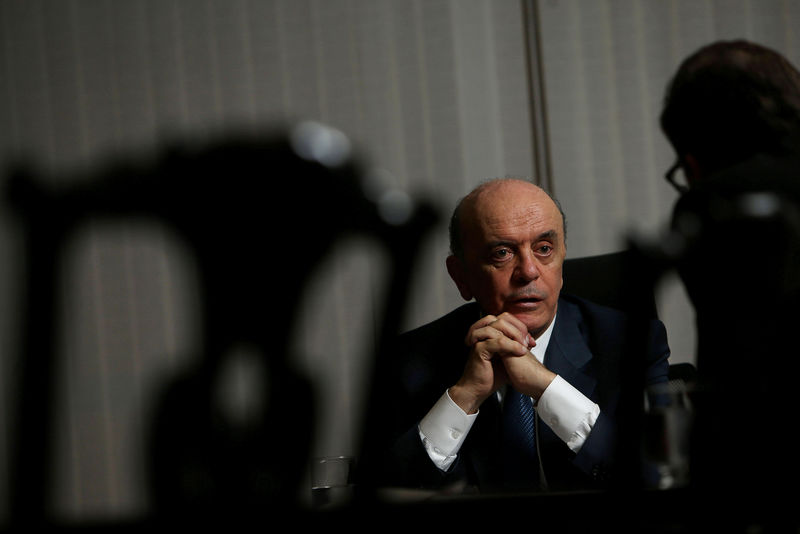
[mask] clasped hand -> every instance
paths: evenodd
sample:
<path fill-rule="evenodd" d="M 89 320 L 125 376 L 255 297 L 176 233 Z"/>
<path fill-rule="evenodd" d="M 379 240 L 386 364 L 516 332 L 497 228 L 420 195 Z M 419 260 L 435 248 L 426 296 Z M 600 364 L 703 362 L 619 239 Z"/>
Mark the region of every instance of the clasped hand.
<path fill-rule="evenodd" d="M 450 397 L 468 414 L 476 413 L 483 401 L 505 384 L 510 384 L 519 392 L 538 399 L 556 376 L 543 365 L 531 354 L 530 350 L 535 344 L 524 323 L 510 313 L 505 312 L 498 316 L 486 315 L 472 325 L 465 339 L 466 344 L 471 347 L 470 353 L 461 378 L 449 391 Z"/>

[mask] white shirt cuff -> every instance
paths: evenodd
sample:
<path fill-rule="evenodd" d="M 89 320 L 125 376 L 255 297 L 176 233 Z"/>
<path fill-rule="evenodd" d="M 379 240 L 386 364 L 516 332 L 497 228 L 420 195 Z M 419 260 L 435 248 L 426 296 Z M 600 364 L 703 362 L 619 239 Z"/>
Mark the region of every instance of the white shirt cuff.
<path fill-rule="evenodd" d="M 539 416 L 572 451 L 577 453 L 583 445 L 598 417 L 600 412 L 599 406 L 590 400 L 558 374 L 541 396 L 536 405 L 536 410 Z"/>
<path fill-rule="evenodd" d="M 478 414 L 468 415 L 451 399 L 446 391 L 424 418 L 420 422 L 418 426 L 419 434 L 429 456 L 436 466 L 443 471 L 447 470 L 455 460 L 463 442 Z"/>

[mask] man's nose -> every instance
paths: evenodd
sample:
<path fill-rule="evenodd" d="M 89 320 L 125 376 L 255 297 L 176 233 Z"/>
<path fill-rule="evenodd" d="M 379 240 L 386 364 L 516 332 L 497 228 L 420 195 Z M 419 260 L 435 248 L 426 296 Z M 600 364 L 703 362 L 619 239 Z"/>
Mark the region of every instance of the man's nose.
<path fill-rule="evenodd" d="M 522 251 L 518 256 L 518 263 L 515 270 L 515 277 L 521 282 L 526 283 L 538 278 L 540 274 L 538 269 L 538 265 L 535 257 L 532 251 Z"/>

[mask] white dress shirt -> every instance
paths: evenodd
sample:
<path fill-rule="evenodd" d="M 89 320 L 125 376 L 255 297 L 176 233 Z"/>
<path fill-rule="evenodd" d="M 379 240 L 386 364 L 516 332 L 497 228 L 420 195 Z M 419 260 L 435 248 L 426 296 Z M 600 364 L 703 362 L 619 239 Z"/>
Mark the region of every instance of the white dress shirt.
<path fill-rule="evenodd" d="M 571 450 L 577 453 L 588 436 L 600 412 L 599 406 L 590 400 L 558 375 L 546 389 L 534 407 L 540 419 L 552 429 L 558 437 L 564 441 Z M 480 411 L 471 415 L 465 413 L 450 397 L 446 390 L 438 401 L 420 422 L 418 428 L 421 439 L 431 459 L 438 468 L 445 471 L 453 464 L 463 443 Z M 531 348 L 531 352 L 542 364 L 555 322 L 555 317 L 549 327 L 536 341 L 535 346 Z M 496 393 L 502 404 L 503 390 Z"/>

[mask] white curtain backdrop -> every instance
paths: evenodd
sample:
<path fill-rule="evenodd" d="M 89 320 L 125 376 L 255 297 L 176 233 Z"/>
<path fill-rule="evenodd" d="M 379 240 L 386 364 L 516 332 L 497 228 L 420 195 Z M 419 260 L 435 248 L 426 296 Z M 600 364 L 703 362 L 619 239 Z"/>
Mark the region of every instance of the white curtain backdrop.
<path fill-rule="evenodd" d="M 250 130 L 303 119 L 319 120 L 345 131 L 369 166 L 372 181 L 434 200 L 443 216 L 421 253 L 404 327 L 411 328 L 439 316 L 462 302 L 443 268 L 447 251 L 446 220 L 455 202 L 481 180 L 500 176 L 523 176 L 551 187 L 566 209 L 569 225 L 568 256 L 576 257 L 620 250 L 632 229 L 657 238 L 676 196 L 661 178 L 674 157 L 656 125 L 665 84 L 684 55 L 715 39 L 743 37 L 777 48 L 796 64 L 800 58 L 800 3 L 783 0 L 0 0 L 0 166 L 23 158 L 53 182 L 117 153 L 146 152 L 171 139 L 206 139 L 233 129 Z M 58 357 L 65 367 L 59 382 L 53 513 L 64 518 L 126 518 L 147 512 L 143 473 L 142 432 L 154 388 L 189 360 L 197 348 L 196 291 L 192 261 L 170 229 L 134 224 L 110 227 L 94 223 L 76 237 L 63 269 Z M 368 369 L 384 266 L 382 252 L 373 244 L 350 239 L 321 267 L 302 300 L 305 311 L 296 344 L 301 363 L 322 392 L 315 455 L 353 454 L 363 399 L 364 369 Z M 16 396 L 21 265 L 19 232 L 11 212 L 0 208 L 0 429 L 0 515 L 7 515 L 10 434 Z M 660 313 L 667 326 L 675 361 L 693 361 L 692 315 L 678 284 L 667 281 L 660 296 Z M 274 229 L 264 228 L 265 252 L 279 254 Z M 314 243 L 313 227 L 296 238 L 299 249 Z M 264 198 L 265 211 L 276 199 Z"/>

